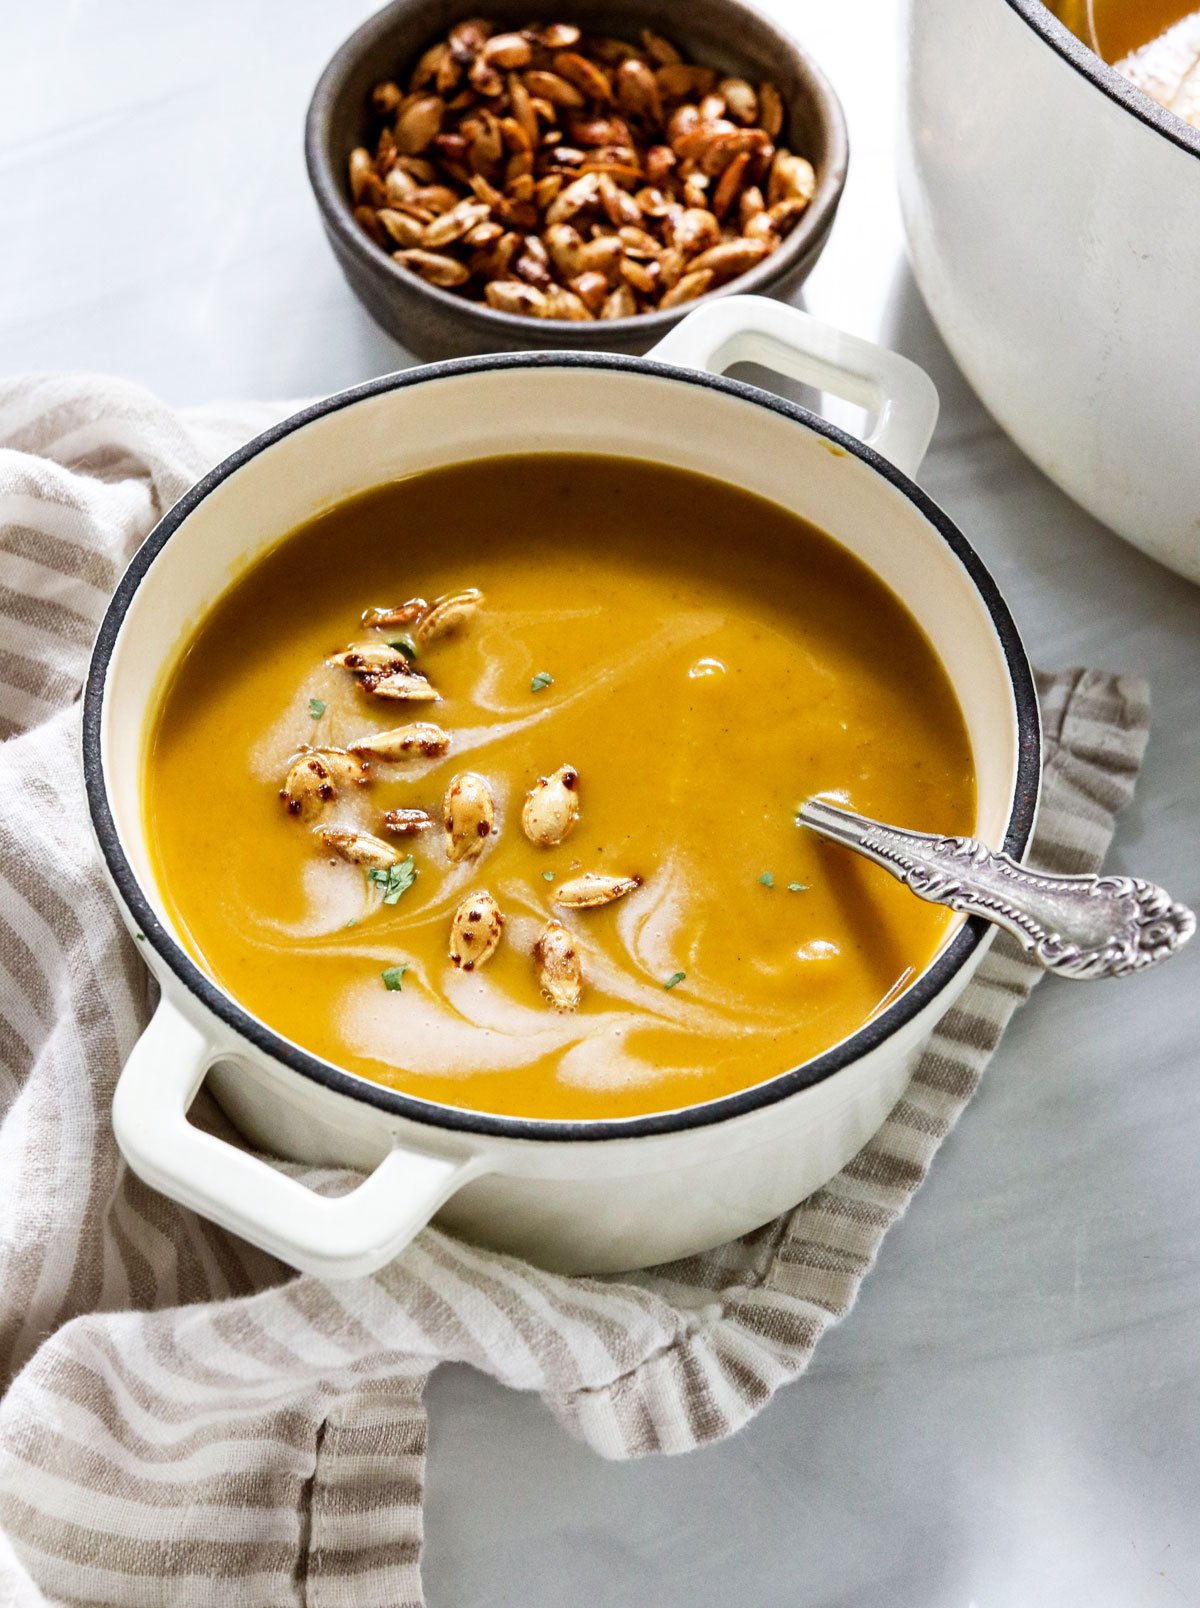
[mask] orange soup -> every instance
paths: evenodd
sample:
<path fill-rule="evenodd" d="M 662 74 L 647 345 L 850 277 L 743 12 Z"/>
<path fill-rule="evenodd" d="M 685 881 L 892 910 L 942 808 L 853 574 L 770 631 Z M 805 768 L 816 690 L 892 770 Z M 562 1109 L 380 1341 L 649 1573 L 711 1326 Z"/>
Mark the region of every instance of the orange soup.
<path fill-rule="evenodd" d="M 172 917 L 194 957 L 234 998 L 278 1032 L 334 1063 L 412 1095 L 481 1111 L 557 1119 L 611 1118 L 693 1105 L 761 1082 L 830 1047 L 879 1013 L 932 960 L 958 918 L 914 898 L 884 872 L 796 827 L 796 804 L 814 792 L 898 824 L 955 834 L 975 830 L 975 783 L 965 723 L 936 654 L 906 609 L 874 575 L 825 535 L 781 508 L 712 479 L 618 458 L 531 454 L 433 471 L 384 486 L 329 510 L 289 535 L 237 579 L 200 624 L 163 690 L 146 757 L 144 801 L 156 871 Z"/>
<path fill-rule="evenodd" d="M 1186 122 L 1200 128 L 1200 11 L 1195 0 L 1049 0 L 1050 6 L 1066 25 L 1141 91 Z"/>
<path fill-rule="evenodd" d="M 1195 9 L 1190 0 L 1052 0 L 1050 7 L 1080 38 L 1098 48 L 1105 60 L 1114 63 L 1135 52 L 1161 36 Z"/>

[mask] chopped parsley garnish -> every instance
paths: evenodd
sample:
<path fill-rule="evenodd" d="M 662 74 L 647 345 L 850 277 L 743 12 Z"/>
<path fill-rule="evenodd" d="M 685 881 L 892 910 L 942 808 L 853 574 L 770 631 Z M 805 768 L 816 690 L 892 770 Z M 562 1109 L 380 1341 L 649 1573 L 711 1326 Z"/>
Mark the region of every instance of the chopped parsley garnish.
<path fill-rule="evenodd" d="M 758 881 L 762 886 L 769 888 L 774 888 L 774 876 L 772 871 L 765 871 L 759 876 Z"/>
<path fill-rule="evenodd" d="M 411 661 L 416 659 L 418 655 L 418 648 L 413 638 L 406 633 L 389 640 L 389 646 L 400 652 Z"/>
<path fill-rule="evenodd" d="M 402 980 L 409 967 L 405 964 L 398 964 L 386 969 L 380 974 L 385 987 L 389 991 L 402 991 Z"/>
<path fill-rule="evenodd" d="M 145 934 L 138 930 L 135 934 L 136 941 L 141 942 L 146 942 Z"/>
<path fill-rule="evenodd" d="M 326 711 L 327 706 L 324 701 L 315 697 L 311 697 L 308 702 L 308 711 L 310 715 L 314 720 L 318 720 L 323 716 Z"/>
<path fill-rule="evenodd" d="M 412 886 L 417 874 L 413 855 L 409 854 L 404 860 L 385 869 L 372 868 L 367 871 L 367 882 L 382 889 L 382 902 L 387 905 L 395 905 L 402 895 Z"/>
<path fill-rule="evenodd" d="M 803 891 L 808 891 L 809 885 L 793 881 L 788 884 L 788 891 L 794 892 Z"/>
<path fill-rule="evenodd" d="M 553 678 L 547 671 L 540 671 L 532 677 L 530 687 L 531 693 L 537 693 L 544 690 L 553 684 Z"/>
<path fill-rule="evenodd" d="M 663 983 L 664 989 L 669 991 L 685 980 L 687 974 L 683 971 L 678 971 Z"/>
<path fill-rule="evenodd" d="M 555 875 L 554 871 L 547 870 L 542 873 L 542 878 L 548 882 L 553 882 Z"/>

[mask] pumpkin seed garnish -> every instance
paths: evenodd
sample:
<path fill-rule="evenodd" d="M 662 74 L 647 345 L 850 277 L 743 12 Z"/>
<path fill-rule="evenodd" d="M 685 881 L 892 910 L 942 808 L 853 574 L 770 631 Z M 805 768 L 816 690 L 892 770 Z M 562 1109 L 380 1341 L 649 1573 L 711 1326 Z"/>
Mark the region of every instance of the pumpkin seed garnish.
<path fill-rule="evenodd" d="M 578 773 L 571 765 L 563 765 L 549 777 L 541 777 L 526 798 L 522 813 L 522 825 L 526 838 L 539 847 L 553 847 L 561 844 L 574 828 L 579 818 Z"/>
<path fill-rule="evenodd" d="M 533 947 L 533 957 L 538 969 L 542 992 L 555 1008 L 561 1010 L 574 1010 L 578 1006 L 582 991 L 582 968 L 578 952 L 568 931 L 556 919 L 551 919 L 546 925 Z"/>

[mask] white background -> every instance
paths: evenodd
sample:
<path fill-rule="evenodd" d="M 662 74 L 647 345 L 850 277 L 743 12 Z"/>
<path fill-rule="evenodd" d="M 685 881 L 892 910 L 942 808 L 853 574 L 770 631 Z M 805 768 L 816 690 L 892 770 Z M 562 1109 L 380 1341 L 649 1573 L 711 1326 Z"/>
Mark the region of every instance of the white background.
<path fill-rule="evenodd" d="M 852 1317 L 823 1341 L 811 1371 L 733 1442 L 680 1460 L 608 1466 L 568 1439 L 536 1401 L 510 1395 L 464 1369 L 444 1369 L 432 1386 L 426 1579 L 431 1608 L 711 1607 L 736 1599 L 758 1607 L 1127 1608 L 1200 1602 L 1200 942 L 1174 967 L 1127 984 L 1046 984 L 1012 1031 L 909 1216 L 893 1233 Z M 106 370 L 140 380 L 174 402 L 323 393 L 408 363 L 407 355 L 374 327 L 341 281 L 319 227 L 300 156 L 304 107 L 323 62 L 369 8 L 358 0 L 0 0 L 0 370 Z M 1168 883 L 1179 896 L 1200 903 L 1200 593 L 1125 547 L 1059 494 L 998 432 L 940 345 L 904 263 L 892 169 L 897 62 L 893 0 L 775 0 L 770 6 L 817 54 L 842 94 L 851 127 L 851 179 L 831 243 L 805 293 L 810 310 L 895 347 L 929 368 L 942 392 L 943 416 L 922 480 L 993 566 L 1039 665 L 1080 663 L 1149 675 L 1155 690 L 1154 734 L 1137 801 L 1122 822 L 1112 863 Z"/>

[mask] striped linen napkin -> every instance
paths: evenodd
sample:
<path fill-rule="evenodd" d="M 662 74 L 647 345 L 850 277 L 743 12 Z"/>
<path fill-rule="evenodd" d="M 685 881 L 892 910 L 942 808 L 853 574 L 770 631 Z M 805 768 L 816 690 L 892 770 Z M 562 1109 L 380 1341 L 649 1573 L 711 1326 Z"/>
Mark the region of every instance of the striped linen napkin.
<path fill-rule="evenodd" d="M 79 694 L 92 637 L 123 565 L 160 514 L 214 461 L 283 410 L 257 407 L 178 414 L 135 386 L 92 378 L 23 380 L 0 385 L 0 1178 L 0 1603 L 342 1608 L 351 1604 L 420 1605 L 425 1380 L 441 1360 L 467 1361 L 514 1388 L 539 1392 L 565 1426 L 609 1459 L 688 1450 L 736 1431 L 805 1368 L 824 1329 L 847 1313 L 889 1227 L 906 1208 L 1037 972 L 1003 939 L 928 1047 L 909 1088 L 881 1131 L 834 1180 L 794 1211 L 741 1240 L 667 1268 L 612 1278 L 562 1278 L 427 1229 L 392 1266 L 372 1278 L 332 1285 L 301 1276 L 146 1188 L 120 1161 L 108 1118 L 116 1075 L 152 1009 L 152 986 L 106 890 L 89 833 L 79 763 Z M 1034 859 L 1062 872 L 1097 868 L 1134 784 L 1148 733 L 1145 685 L 1078 669 L 1040 680 L 1048 743 L 1045 796 Z M 309 1172 L 314 1188 L 345 1188 L 347 1175 Z M 211 1105 L 202 1120 L 228 1132 Z"/>

